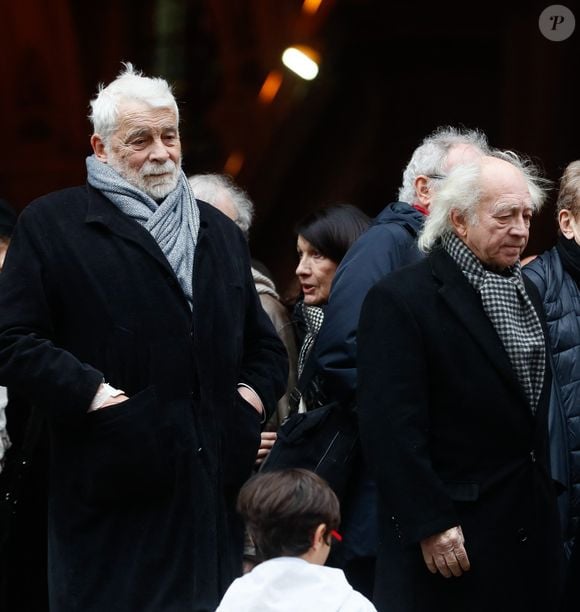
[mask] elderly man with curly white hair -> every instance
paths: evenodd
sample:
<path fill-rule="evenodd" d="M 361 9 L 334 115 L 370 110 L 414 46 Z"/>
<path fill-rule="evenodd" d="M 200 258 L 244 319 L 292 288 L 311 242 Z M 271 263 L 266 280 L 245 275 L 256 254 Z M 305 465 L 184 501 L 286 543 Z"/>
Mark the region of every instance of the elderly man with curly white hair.
<path fill-rule="evenodd" d="M 497 152 L 454 167 L 442 181 L 418 242 L 428 257 L 393 274 L 373 287 L 364 302 L 359 331 L 359 410 L 362 441 L 379 488 L 381 532 L 375 591 L 376 608 L 393 612 L 531 612 L 557 611 L 561 577 L 561 556 L 554 487 L 547 470 L 547 410 L 550 385 L 541 301 L 522 277 L 519 259 L 528 241 L 531 218 L 545 199 L 539 175 L 516 155 Z"/>
<path fill-rule="evenodd" d="M 166 80 L 144 76 L 130 65 L 92 101 L 93 155 L 87 158 L 87 184 L 47 195 L 28 205 L 19 219 L 0 280 L 0 383 L 24 395 L 47 419 L 51 448 L 49 503 L 49 575 L 50 609 L 58 612 L 119 610 L 125 612 L 213 611 L 230 582 L 241 572 L 242 528 L 234 522 L 233 504 L 239 488 L 251 471 L 260 441 L 260 429 L 284 391 L 287 375 L 286 351 L 259 302 L 253 285 L 248 248 L 242 232 L 212 207 L 196 201 L 182 168 L 177 103 Z"/>

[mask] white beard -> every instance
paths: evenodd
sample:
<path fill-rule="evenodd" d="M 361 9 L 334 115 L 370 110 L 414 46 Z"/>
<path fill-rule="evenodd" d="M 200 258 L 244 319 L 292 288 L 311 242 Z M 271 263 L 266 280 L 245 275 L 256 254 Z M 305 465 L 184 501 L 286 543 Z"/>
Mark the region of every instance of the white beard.
<path fill-rule="evenodd" d="M 160 200 L 166 197 L 169 193 L 175 189 L 179 181 L 181 160 L 179 160 L 179 165 L 169 159 L 162 163 L 146 161 L 138 171 L 129 167 L 124 160 L 110 153 L 107 162 L 117 173 L 135 187 L 148 195 L 155 200 Z"/>

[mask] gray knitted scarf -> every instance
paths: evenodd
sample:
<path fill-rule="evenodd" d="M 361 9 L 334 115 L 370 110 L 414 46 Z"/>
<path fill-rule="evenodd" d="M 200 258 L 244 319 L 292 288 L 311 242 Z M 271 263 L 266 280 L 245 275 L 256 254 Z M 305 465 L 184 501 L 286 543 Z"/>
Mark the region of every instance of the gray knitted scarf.
<path fill-rule="evenodd" d="M 505 271 L 505 275 L 485 269 L 480 261 L 461 239 L 450 232 L 441 239 L 443 247 L 455 261 L 469 282 L 480 295 L 485 313 L 492 323 L 505 348 L 518 379 L 524 390 L 529 402 L 532 412 L 536 411 L 543 384 L 545 371 L 545 339 L 538 315 L 524 287 L 519 261 Z"/>
<path fill-rule="evenodd" d="M 97 160 L 94 155 L 86 158 L 89 184 L 100 191 L 123 213 L 139 222 L 154 238 L 170 264 L 192 309 L 193 307 L 193 263 L 200 222 L 198 207 L 185 174 L 181 171 L 177 187 L 164 198 L 159 204 L 149 196 L 128 182 L 108 165 Z"/>

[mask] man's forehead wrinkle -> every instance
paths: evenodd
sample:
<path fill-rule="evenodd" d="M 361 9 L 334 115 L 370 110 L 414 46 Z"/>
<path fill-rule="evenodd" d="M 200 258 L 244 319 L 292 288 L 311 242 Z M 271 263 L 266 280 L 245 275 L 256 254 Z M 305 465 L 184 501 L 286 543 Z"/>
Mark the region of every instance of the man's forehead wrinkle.
<path fill-rule="evenodd" d="M 502 197 L 492 205 L 490 211 L 492 215 L 500 215 L 509 213 L 509 214 L 521 211 L 525 213 L 528 212 L 533 212 L 533 208 L 529 200 L 523 201 L 518 196 L 510 196 L 508 197 Z"/>
<path fill-rule="evenodd" d="M 172 132 L 178 135 L 178 129 L 175 124 L 169 123 L 160 126 L 146 125 L 140 123 L 133 126 L 128 126 L 123 136 L 122 140 L 127 141 L 135 138 L 159 134 L 163 135 Z"/>
<path fill-rule="evenodd" d="M 129 106 L 121 109 L 119 120 L 119 126 L 124 125 L 129 129 L 133 126 L 138 127 L 148 124 L 163 124 L 163 126 L 172 126 L 174 129 L 177 125 L 177 117 L 172 109 L 163 107 L 150 109 L 138 107 L 133 107 Z"/>
<path fill-rule="evenodd" d="M 517 208 L 523 206 L 531 206 L 531 200 L 528 194 L 508 193 L 504 193 L 496 196 L 494 202 L 494 206 L 498 207 L 513 208 Z"/>

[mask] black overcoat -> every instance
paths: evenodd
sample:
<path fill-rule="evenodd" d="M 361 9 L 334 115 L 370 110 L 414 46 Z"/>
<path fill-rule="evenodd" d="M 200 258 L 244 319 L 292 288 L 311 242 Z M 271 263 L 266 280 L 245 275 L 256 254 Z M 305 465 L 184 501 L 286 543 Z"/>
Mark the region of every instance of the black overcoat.
<path fill-rule="evenodd" d="M 560 577 L 560 549 L 553 482 L 548 476 L 546 455 L 547 374 L 538 412 L 533 414 L 507 354 L 476 293 L 453 260 L 442 250 L 436 250 L 425 260 L 389 275 L 369 292 L 362 311 L 359 332 L 359 415 L 363 445 L 374 471 L 379 492 L 380 547 L 375 588 L 376 605 L 381 612 L 452 611 L 456 612 L 523 611 L 547 612 L 556 609 Z M 423 560 L 419 541 L 456 525 L 462 526 L 472 570 L 457 579 L 430 574 Z"/>
<path fill-rule="evenodd" d="M 199 201 L 201 221 L 194 262 L 193 315 L 173 271 L 152 236 L 89 185 L 50 194 L 29 205 L 20 216 L 0 282 L 0 383 L 22 393 L 46 412 L 51 438 L 49 510 L 49 574 L 51 609 L 55 612 L 212 610 L 239 568 L 228 518 L 225 490 L 232 492 L 250 472 L 259 443 L 260 417 L 235 391 L 240 381 L 253 387 L 271 412 L 284 389 L 287 373 L 286 353 L 255 293 L 246 242 L 238 228 L 217 210 Z M 101 380 L 125 391 L 131 399 L 114 407 L 86 413 Z"/>

